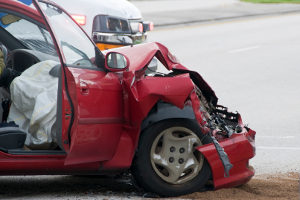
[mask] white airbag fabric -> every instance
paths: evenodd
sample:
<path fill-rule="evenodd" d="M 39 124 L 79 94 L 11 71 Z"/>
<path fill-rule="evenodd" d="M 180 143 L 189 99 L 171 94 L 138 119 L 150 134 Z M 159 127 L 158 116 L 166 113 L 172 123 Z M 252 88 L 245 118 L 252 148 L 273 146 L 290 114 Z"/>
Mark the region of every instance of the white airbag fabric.
<path fill-rule="evenodd" d="M 15 78 L 11 84 L 10 89 L 12 103 L 9 111 L 8 121 L 13 121 L 20 126 L 19 127 L 27 132 L 27 137 L 25 143 L 29 148 L 47 149 L 53 147 L 53 144 L 56 143 L 55 133 L 56 131 L 55 127 L 56 117 L 57 92 L 58 88 L 58 78 L 50 75 L 49 71 L 59 63 L 51 60 L 40 62 L 32 66 L 23 72 L 20 76 Z"/>

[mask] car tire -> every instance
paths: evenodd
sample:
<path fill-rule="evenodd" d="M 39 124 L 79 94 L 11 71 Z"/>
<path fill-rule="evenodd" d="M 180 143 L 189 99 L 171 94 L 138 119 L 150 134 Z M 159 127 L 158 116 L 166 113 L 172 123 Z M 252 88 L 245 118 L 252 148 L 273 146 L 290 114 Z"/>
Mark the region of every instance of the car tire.
<path fill-rule="evenodd" d="M 198 191 L 204 186 L 210 177 L 211 172 L 209 165 L 204 157 L 199 151 L 195 150 L 195 146 L 207 144 L 211 142 L 211 138 L 207 135 L 202 134 L 201 130 L 197 122 L 189 119 L 167 119 L 151 125 L 142 133 L 140 137 L 138 149 L 135 156 L 131 170 L 137 184 L 142 187 L 145 191 L 155 193 L 161 196 L 178 196 Z"/>

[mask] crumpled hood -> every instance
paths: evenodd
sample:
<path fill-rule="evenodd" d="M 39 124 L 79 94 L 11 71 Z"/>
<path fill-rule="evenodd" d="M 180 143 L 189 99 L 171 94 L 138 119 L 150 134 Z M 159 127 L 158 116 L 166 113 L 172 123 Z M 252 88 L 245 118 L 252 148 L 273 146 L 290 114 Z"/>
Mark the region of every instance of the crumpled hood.
<path fill-rule="evenodd" d="M 146 43 L 132 46 L 128 46 L 109 50 L 104 53 L 111 52 L 116 52 L 120 53 L 124 55 L 128 58 L 129 62 L 129 71 L 134 73 L 147 70 L 145 68 L 151 61 L 155 57 L 169 70 L 176 71 L 182 74 L 185 73 L 189 73 L 191 78 L 195 84 L 199 87 L 205 96 L 212 101 L 212 103 L 216 105 L 218 99 L 211 87 L 207 83 L 198 72 L 189 70 L 184 66 L 178 62 L 176 58 L 173 54 L 169 52 L 168 48 L 161 44 L 156 42 L 151 43 Z"/>
<path fill-rule="evenodd" d="M 151 42 L 153 43 L 148 43 L 140 44 L 132 46 L 129 46 L 118 48 L 113 49 L 105 51 L 105 55 L 108 52 L 117 52 L 122 54 L 126 56 L 129 60 L 129 71 L 138 71 L 144 68 L 151 61 L 154 56 L 156 56 L 159 60 L 168 70 L 177 69 L 187 70 L 187 68 L 182 65 L 178 62 L 176 61 L 176 57 L 172 55 L 169 51 L 165 46 L 161 44 L 156 42 Z"/>

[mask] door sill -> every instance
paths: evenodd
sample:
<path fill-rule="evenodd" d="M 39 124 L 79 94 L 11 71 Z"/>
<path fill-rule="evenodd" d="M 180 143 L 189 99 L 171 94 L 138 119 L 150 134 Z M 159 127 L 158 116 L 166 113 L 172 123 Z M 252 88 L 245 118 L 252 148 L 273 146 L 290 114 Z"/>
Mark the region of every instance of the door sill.
<path fill-rule="evenodd" d="M 66 152 L 61 150 L 33 150 L 17 149 L 11 149 L 9 150 L 3 151 L 9 154 L 16 155 L 66 155 Z"/>

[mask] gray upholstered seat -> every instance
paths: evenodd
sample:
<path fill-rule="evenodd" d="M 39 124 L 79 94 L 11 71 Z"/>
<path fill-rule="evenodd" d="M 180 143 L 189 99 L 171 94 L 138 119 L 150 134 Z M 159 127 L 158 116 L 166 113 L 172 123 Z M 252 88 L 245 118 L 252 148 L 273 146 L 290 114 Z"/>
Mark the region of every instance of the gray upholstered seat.
<path fill-rule="evenodd" d="M 0 130 L 0 148 L 3 149 L 14 149 L 23 148 L 27 133 L 25 132 L 18 127 L 1 127 Z"/>

